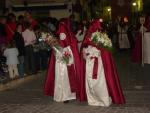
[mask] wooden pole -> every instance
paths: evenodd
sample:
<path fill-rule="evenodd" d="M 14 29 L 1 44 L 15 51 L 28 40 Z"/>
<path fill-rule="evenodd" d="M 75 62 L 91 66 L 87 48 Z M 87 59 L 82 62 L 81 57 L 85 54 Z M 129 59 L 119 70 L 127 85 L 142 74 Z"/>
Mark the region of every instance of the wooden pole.
<path fill-rule="evenodd" d="M 144 34 L 145 30 L 144 29 L 145 17 L 143 16 L 140 17 L 140 22 L 142 26 L 141 27 L 142 39 L 142 43 L 141 41 L 142 45 L 142 66 L 144 66 Z"/>
<path fill-rule="evenodd" d="M 142 23 L 142 67 L 144 67 L 144 27 Z"/>

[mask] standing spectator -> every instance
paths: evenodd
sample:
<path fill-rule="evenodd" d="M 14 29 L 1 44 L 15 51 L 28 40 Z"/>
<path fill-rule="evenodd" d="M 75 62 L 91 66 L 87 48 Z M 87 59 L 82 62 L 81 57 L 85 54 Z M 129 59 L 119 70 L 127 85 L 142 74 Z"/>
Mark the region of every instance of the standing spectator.
<path fill-rule="evenodd" d="M 135 38 L 134 40 L 136 31 L 135 26 L 135 25 L 130 25 L 128 29 L 127 35 L 128 33 L 129 41 L 131 46 L 131 50 L 134 46 L 134 42 Z"/>
<path fill-rule="evenodd" d="M 18 21 L 16 21 L 20 24 L 23 24 L 24 22 L 24 16 L 23 15 L 19 15 L 18 17 Z"/>
<path fill-rule="evenodd" d="M 22 33 L 25 43 L 25 53 L 27 53 L 25 56 L 25 71 L 27 74 L 31 74 L 35 73 L 36 70 L 35 69 L 34 54 L 33 48 L 33 44 L 34 44 L 36 40 L 36 36 L 34 32 L 33 33 L 32 25 L 31 24 L 27 22 L 28 23 L 25 23 L 26 30 Z"/>
<path fill-rule="evenodd" d="M 19 62 L 18 69 L 20 77 L 22 78 L 24 75 L 24 63 L 25 49 L 25 45 L 24 40 L 22 36 L 22 24 L 18 24 L 16 30 L 16 31 L 13 37 L 14 40 L 17 48 L 18 48 L 19 52 L 19 58 L 18 56 Z"/>
<path fill-rule="evenodd" d="M 0 46 L 6 44 L 6 37 L 7 35 L 5 26 L 6 24 L 6 17 L 2 16 L 0 18 Z"/>
<path fill-rule="evenodd" d="M 34 28 L 38 23 L 35 19 L 34 20 L 30 12 L 25 12 L 25 21 L 29 22 L 31 25 L 33 29 L 34 29 Z"/>
<path fill-rule="evenodd" d="M 35 67 L 37 71 L 40 70 L 41 65 L 40 64 L 40 59 L 39 48 L 40 50 L 39 45 L 40 31 L 40 26 L 35 26 L 34 28 L 34 32 L 36 36 L 36 39 L 34 45 L 33 44 L 34 50 L 34 55 L 35 63 Z"/>
<path fill-rule="evenodd" d="M 19 76 L 18 71 L 17 64 L 19 63 L 18 58 L 18 53 L 19 55 L 18 50 L 15 46 L 14 42 L 12 40 L 8 45 L 8 49 L 7 47 L 4 51 L 4 55 L 6 58 L 6 63 L 8 66 L 8 68 L 10 79 L 13 79 Z"/>
<path fill-rule="evenodd" d="M 7 38 L 8 44 L 11 40 L 12 41 L 13 36 L 15 31 L 16 31 L 16 17 L 13 13 L 9 13 L 11 14 L 8 14 L 7 22 L 6 26 Z"/>
<path fill-rule="evenodd" d="M 48 61 L 48 57 L 49 57 L 47 53 L 48 49 L 48 45 L 47 45 L 42 37 L 41 30 L 39 26 L 35 26 L 34 31 L 36 35 L 37 41 L 36 39 L 36 44 L 34 44 L 35 51 L 34 49 L 34 51 L 36 62 L 35 62 L 37 69 L 42 70 L 43 70 L 47 69 Z"/>
<path fill-rule="evenodd" d="M 75 20 L 75 15 L 73 13 L 72 16 L 71 14 L 69 18 L 70 22 L 70 25 L 69 25 L 71 32 L 74 32 L 72 33 L 76 34 L 78 24 Z"/>
<path fill-rule="evenodd" d="M 48 17 L 48 21 L 47 25 L 51 32 L 55 33 L 56 30 L 55 19 L 50 17 L 49 19 Z"/>
<path fill-rule="evenodd" d="M 130 45 L 127 33 L 128 29 L 128 27 L 127 22 L 126 24 L 122 18 L 118 26 L 118 34 L 119 32 L 118 36 L 119 34 L 118 38 L 119 44 L 119 49 L 126 49 L 130 48 Z"/>
<path fill-rule="evenodd" d="M 8 8 L 4 8 L 2 14 L 2 15 L 7 16 L 8 16 L 9 12 L 10 14 L 10 9 Z"/>
<path fill-rule="evenodd" d="M 25 24 L 24 16 L 23 15 L 19 15 L 18 18 L 17 24 L 18 22 L 18 24 L 22 24 L 22 31 L 26 30 L 25 29 L 24 22 Z"/>

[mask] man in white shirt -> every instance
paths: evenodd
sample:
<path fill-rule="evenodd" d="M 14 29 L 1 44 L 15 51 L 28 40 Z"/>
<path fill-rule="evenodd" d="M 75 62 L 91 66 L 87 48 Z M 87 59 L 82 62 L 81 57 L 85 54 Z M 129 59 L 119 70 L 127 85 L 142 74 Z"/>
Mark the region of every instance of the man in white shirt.
<path fill-rule="evenodd" d="M 25 70 L 26 74 L 34 74 L 36 70 L 35 69 L 34 53 L 33 48 L 33 44 L 34 44 L 36 40 L 36 36 L 33 30 L 32 29 L 32 25 L 30 23 L 26 23 L 25 25 L 26 29 L 25 30 L 22 34 L 25 42 Z"/>

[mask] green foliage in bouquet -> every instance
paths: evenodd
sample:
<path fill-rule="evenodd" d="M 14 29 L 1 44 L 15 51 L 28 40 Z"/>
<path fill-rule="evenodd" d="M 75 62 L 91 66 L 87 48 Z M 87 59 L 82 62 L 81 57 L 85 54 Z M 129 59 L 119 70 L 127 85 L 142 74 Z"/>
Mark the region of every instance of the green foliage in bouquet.
<path fill-rule="evenodd" d="M 62 59 L 64 63 L 69 64 L 69 61 L 71 57 L 71 54 L 70 53 L 66 51 L 67 52 L 64 52 Z"/>
<path fill-rule="evenodd" d="M 96 35 L 95 34 L 92 40 L 93 43 L 97 45 L 98 40 L 98 36 Z"/>

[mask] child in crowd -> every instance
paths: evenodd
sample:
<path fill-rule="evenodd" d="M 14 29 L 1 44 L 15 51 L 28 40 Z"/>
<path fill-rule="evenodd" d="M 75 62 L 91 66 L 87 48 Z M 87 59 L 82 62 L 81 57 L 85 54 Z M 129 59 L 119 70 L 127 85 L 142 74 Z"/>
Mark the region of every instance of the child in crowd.
<path fill-rule="evenodd" d="M 18 50 L 15 46 L 14 42 L 12 40 L 8 45 L 8 46 L 4 51 L 4 53 L 3 53 L 6 58 L 6 64 L 8 65 L 8 69 L 10 78 L 11 79 L 17 78 L 19 74 L 18 75 L 18 71 L 17 64 L 19 63 L 18 58 L 18 54 L 19 54 Z"/>

